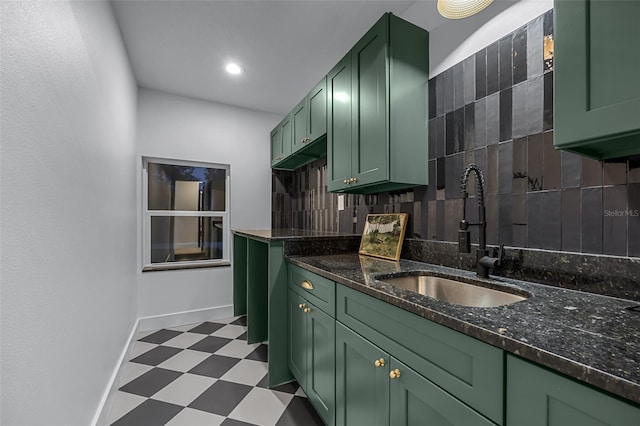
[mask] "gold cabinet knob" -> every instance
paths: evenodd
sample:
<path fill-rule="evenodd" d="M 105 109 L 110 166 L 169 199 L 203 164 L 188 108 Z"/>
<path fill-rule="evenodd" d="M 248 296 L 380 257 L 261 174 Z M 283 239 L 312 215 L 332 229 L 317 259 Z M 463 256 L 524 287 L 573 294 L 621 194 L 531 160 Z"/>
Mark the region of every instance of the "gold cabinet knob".
<path fill-rule="evenodd" d="M 353 177 L 349 180 L 351 182 L 349 183 L 353 183 L 357 182 L 357 178 Z"/>
<path fill-rule="evenodd" d="M 383 367 L 385 364 L 385 362 L 384 358 L 380 358 L 380 359 L 374 361 L 374 365 L 377 367 Z"/>
<path fill-rule="evenodd" d="M 299 307 L 297 308 L 302 309 L 306 307 L 306 304 L 302 303 L 297 306 Z"/>
<path fill-rule="evenodd" d="M 392 379 L 396 379 L 400 377 L 401 375 L 401 371 L 400 373 L 399 369 L 393 369 L 389 374 L 390 378 Z"/>
<path fill-rule="evenodd" d="M 308 313 L 312 310 L 308 307 L 306 307 L 302 310 L 306 313 Z"/>
<path fill-rule="evenodd" d="M 344 185 L 345 184 L 348 184 L 350 182 L 348 181 L 350 180 L 347 179 L 343 180 Z"/>

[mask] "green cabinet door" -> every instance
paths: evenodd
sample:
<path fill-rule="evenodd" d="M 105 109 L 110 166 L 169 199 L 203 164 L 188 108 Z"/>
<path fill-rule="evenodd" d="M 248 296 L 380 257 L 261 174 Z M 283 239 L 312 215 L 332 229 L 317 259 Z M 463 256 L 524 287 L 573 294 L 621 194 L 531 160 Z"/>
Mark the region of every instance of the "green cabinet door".
<path fill-rule="evenodd" d="M 592 426 L 637 426 L 640 422 L 640 408 L 570 379 L 530 363 L 509 354 L 507 360 L 507 425 L 526 426 L 565 426 L 569 425 Z"/>
<path fill-rule="evenodd" d="M 404 364 L 392 358 L 390 362 L 390 369 L 392 373 L 390 380 L 390 426 L 412 426 L 416 425 L 459 426 L 496 426 L 492 422 L 470 408 Z"/>
<path fill-rule="evenodd" d="M 270 133 L 271 145 L 271 165 L 277 164 L 282 158 L 282 138 L 281 127 L 279 123 Z"/>
<path fill-rule="evenodd" d="M 306 330 L 307 374 L 304 389 L 310 401 L 327 426 L 335 425 L 335 320 L 310 303 L 307 303 L 306 318 Z"/>
<path fill-rule="evenodd" d="M 388 354 L 336 321 L 336 426 L 389 426 L 389 370 L 388 366 L 389 358 Z"/>
<path fill-rule="evenodd" d="M 387 41 L 389 20 L 385 17 L 370 29 L 351 51 L 352 71 L 352 119 L 357 125 L 352 127 L 351 150 L 351 164 L 352 178 L 356 179 L 351 185 L 367 185 L 388 179 L 389 151 L 388 136 L 388 102 Z"/>
<path fill-rule="evenodd" d="M 327 124 L 327 101 L 326 76 L 317 84 L 307 96 L 307 103 L 306 103 L 308 112 L 307 117 L 307 136 L 311 143 L 312 142 L 326 134 Z"/>
<path fill-rule="evenodd" d="M 272 130 L 271 135 L 271 162 L 272 166 L 276 165 L 284 160 L 287 156 L 291 155 L 293 130 L 292 115 L 289 114 L 279 123 L 277 127 Z"/>
<path fill-rule="evenodd" d="M 568 1 L 554 0 L 555 36 L 554 71 L 554 142 L 556 147 L 600 159 L 606 159 L 640 153 L 640 60 L 640 1 L 618 1 L 582 0 Z"/>
<path fill-rule="evenodd" d="M 351 56 L 347 55 L 327 74 L 327 85 L 329 104 L 327 108 L 327 166 L 328 170 L 327 185 L 329 191 L 336 191 L 344 189 L 348 186 L 347 180 L 351 178 L 351 154 L 352 122 L 351 109 L 352 95 Z"/>
<path fill-rule="evenodd" d="M 307 111 L 306 97 L 295 107 L 291 113 L 292 119 L 293 136 L 292 139 L 292 153 L 296 152 L 303 147 L 304 147 L 307 141 Z"/>
<path fill-rule="evenodd" d="M 306 389 L 307 351 L 307 330 L 304 309 L 306 305 L 305 299 L 288 289 L 288 313 L 287 311 L 288 325 L 287 329 L 288 337 L 287 341 L 288 363 L 289 369 L 301 386 Z"/>

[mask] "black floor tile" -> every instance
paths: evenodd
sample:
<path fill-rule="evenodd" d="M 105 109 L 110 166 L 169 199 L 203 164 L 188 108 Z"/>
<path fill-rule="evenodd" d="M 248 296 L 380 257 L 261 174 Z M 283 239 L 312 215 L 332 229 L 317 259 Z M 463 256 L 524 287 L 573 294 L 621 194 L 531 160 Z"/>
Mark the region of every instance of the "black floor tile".
<path fill-rule="evenodd" d="M 194 350 L 205 352 L 213 353 L 217 351 L 229 343 L 232 339 L 225 338 L 213 336 L 208 336 L 188 348 Z"/>
<path fill-rule="evenodd" d="M 150 399 L 144 402 L 134 409 L 112 424 L 112 426 L 155 426 L 165 424 L 179 413 L 184 408 L 180 406 Z"/>
<path fill-rule="evenodd" d="M 246 342 L 247 338 L 247 332 L 244 332 L 244 333 L 237 337 L 236 339 L 239 340 L 245 340 Z"/>
<path fill-rule="evenodd" d="M 156 332 L 138 340 L 144 342 L 157 344 L 161 344 L 183 333 L 182 332 L 171 330 L 162 329 Z"/>
<path fill-rule="evenodd" d="M 215 378 L 219 378 L 222 376 L 240 361 L 240 359 L 216 355 L 212 355 L 188 371 L 190 372 L 188 373 L 201 375 Z"/>
<path fill-rule="evenodd" d="M 268 362 L 268 345 L 264 344 L 262 344 L 256 348 L 253 352 L 248 355 L 245 359 L 255 360 L 257 361 Z"/>
<path fill-rule="evenodd" d="M 156 366 L 163 362 L 172 357 L 184 349 L 165 346 L 158 346 L 146 352 L 131 360 L 132 362 L 154 366 Z"/>
<path fill-rule="evenodd" d="M 205 322 L 188 331 L 192 333 L 206 334 L 210 334 L 216 331 L 225 326 L 225 324 L 216 323 L 210 322 Z"/>
<path fill-rule="evenodd" d="M 221 426 L 256 426 L 252 423 L 248 423 L 240 421 L 234 419 L 226 418 L 221 424 Z"/>
<path fill-rule="evenodd" d="M 247 320 L 246 316 L 243 316 L 239 318 L 232 322 L 231 323 L 231 324 L 238 325 L 247 326 Z"/>
<path fill-rule="evenodd" d="M 150 397 L 182 375 L 184 373 L 160 368 L 154 368 L 128 383 L 120 388 L 121 391 L 143 396 Z"/>
<path fill-rule="evenodd" d="M 316 425 L 320 426 L 324 425 L 321 419 L 315 411 L 308 400 L 309 399 L 295 396 L 292 400 L 276 424 L 276 426 L 297 426 L 302 425 L 309 426 Z"/>
<path fill-rule="evenodd" d="M 251 391 L 252 387 L 246 385 L 219 380 L 205 391 L 188 406 L 192 408 L 224 416 L 228 416 L 245 397 Z"/>

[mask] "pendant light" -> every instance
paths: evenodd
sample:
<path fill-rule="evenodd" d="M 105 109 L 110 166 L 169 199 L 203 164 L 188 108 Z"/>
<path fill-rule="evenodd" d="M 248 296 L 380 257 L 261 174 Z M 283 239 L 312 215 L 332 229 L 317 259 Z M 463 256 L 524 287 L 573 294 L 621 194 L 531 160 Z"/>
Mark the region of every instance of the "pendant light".
<path fill-rule="evenodd" d="M 494 0 L 437 0 L 437 6 L 438 12 L 444 17 L 450 19 L 462 19 L 473 15 L 481 11 L 491 4 Z"/>

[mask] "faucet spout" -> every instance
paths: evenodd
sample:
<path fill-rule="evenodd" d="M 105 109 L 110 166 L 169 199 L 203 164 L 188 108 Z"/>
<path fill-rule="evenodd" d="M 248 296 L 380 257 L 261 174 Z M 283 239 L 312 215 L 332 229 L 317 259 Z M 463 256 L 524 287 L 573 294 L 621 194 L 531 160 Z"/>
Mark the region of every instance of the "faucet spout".
<path fill-rule="evenodd" d="M 458 244 L 460 253 L 470 253 L 470 233 L 468 229 L 469 225 L 475 225 L 479 226 L 479 244 L 476 253 L 476 260 L 477 276 L 487 278 L 489 274 L 489 270 L 498 266 L 500 262 L 500 258 L 490 257 L 486 246 L 486 215 L 484 197 L 484 178 L 481 169 L 475 164 L 469 164 L 465 169 L 461 177 L 461 189 L 463 201 L 463 214 L 458 235 Z M 467 189 L 469 177 L 472 172 L 475 176 L 477 189 L 476 193 L 476 197 L 478 204 L 478 213 L 479 222 L 476 224 L 470 224 L 466 218 L 466 200 L 468 197 L 468 193 Z"/>

